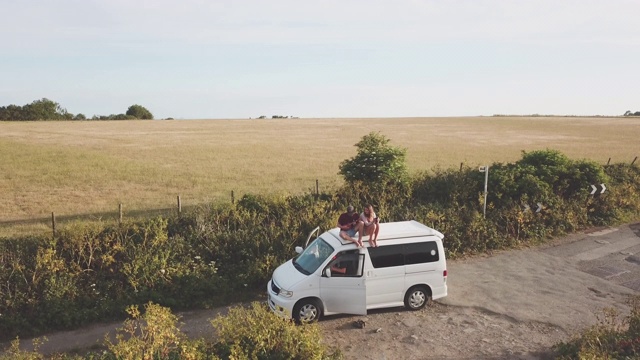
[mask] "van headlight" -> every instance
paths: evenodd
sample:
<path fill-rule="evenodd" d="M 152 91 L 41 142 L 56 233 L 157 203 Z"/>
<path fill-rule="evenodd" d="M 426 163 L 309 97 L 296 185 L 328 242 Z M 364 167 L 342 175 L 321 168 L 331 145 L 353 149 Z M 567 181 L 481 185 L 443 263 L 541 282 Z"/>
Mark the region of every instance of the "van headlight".
<path fill-rule="evenodd" d="M 291 298 L 293 295 L 293 293 L 294 292 L 283 289 L 280 289 L 279 294 L 280 295 L 287 298 Z"/>

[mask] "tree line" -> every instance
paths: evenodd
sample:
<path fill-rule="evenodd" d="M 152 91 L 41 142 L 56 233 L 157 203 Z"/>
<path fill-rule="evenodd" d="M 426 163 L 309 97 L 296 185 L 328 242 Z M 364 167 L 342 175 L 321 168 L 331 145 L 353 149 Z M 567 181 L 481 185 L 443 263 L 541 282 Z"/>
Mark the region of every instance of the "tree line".
<path fill-rule="evenodd" d="M 640 116 L 640 111 L 632 112 L 629 110 L 627 110 L 624 114 L 624 116 Z"/>
<path fill-rule="evenodd" d="M 43 97 L 42 99 L 33 101 L 32 103 L 21 106 L 12 104 L 7 106 L 0 106 L 0 121 L 22 121 L 81 120 L 89 120 L 83 113 L 74 114 L 69 112 L 58 103 Z M 129 107 L 125 113 L 106 115 L 94 115 L 90 120 L 118 120 L 153 119 L 153 115 L 149 110 L 142 106 L 136 104 Z"/>

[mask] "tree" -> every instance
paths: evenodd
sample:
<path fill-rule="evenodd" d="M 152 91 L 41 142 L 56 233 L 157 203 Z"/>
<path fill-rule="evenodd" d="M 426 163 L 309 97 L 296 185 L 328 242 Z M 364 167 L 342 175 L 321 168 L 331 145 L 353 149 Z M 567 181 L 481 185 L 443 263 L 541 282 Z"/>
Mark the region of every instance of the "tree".
<path fill-rule="evenodd" d="M 126 113 L 126 115 L 136 117 L 134 118 L 141 119 L 153 119 L 153 115 L 152 114 L 149 110 L 142 106 L 137 104 L 129 107 Z"/>
<path fill-rule="evenodd" d="M 347 182 L 356 182 L 361 181 L 365 183 L 381 185 L 397 181 L 403 182 L 408 178 L 408 173 L 406 163 L 406 149 L 389 145 L 390 140 L 379 133 L 372 132 L 362 137 L 361 141 L 355 145 L 358 149 L 356 156 L 350 159 L 344 160 L 340 165 L 340 174 L 344 177 Z"/>

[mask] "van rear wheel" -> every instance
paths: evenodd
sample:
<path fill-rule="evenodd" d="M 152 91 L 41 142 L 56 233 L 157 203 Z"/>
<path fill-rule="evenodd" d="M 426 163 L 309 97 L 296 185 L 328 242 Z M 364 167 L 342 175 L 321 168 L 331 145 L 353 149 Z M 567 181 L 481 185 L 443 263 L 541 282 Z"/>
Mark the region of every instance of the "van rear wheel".
<path fill-rule="evenodd" d="M 300 323 L 309 323 L 317 321 L 321 315 L 322 309 L 319 303 L 316 299 L 303 299 L 297 303 L 294 307 L 293 312 L 293 316 L 296 321 Z"/>
<path fill-rule="evenodd" d="M 430 295 L 426 287 L 422 286 L 417 286 L 410 288 L 407 292 L 405 296 L 404 303 L 407 308 L 411 310 L 420 310 L 428 303 L 430 299 Z"/>

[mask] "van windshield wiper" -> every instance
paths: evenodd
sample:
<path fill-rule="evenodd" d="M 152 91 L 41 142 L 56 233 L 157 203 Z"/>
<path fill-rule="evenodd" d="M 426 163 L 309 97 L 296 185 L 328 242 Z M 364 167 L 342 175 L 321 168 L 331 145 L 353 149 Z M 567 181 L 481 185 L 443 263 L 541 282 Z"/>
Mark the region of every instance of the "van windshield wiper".
<path fill-rule="evenodd" d="M 295 257 L 293 260 L 292 258 L 292 262 L 295 268 L 302 273 L 306 275 L 310 275 L 310 272 L 305 269 L 299 264 L 295 261 Z"/>

